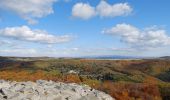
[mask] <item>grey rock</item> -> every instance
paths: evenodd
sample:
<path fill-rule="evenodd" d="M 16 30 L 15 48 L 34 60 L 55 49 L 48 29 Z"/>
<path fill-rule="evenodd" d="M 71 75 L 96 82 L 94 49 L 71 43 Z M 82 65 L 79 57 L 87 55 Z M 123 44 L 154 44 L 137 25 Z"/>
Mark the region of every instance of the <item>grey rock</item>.
<path fill-rule="evenodd" d="M 35 82 L 14 82 L 10 81 L 0 80 L 0 100 L 116 100 L 103 92 L 93 89 L 86 85 L 80 85 L 73 83 L 68 84 L 60 82 L 47 81 L 43 80 L 39 80 Z"/>

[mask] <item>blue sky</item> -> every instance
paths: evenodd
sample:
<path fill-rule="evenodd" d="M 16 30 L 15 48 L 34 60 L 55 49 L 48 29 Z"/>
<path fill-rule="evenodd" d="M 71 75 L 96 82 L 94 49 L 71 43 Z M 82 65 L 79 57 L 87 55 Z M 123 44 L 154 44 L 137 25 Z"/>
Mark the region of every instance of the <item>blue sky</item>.
<path fill-rule="evenodd" d="M 43 0 L 45 1 L 37 0 L 27 0 L 24 2 L 17 0 L 0 0 L 0 55 L 5 56 L 50 56 L 59 57 L 104 55 L 148 56 L 164 56 L 170 55 L 170 21 L 169 23 L 170 14 L 168 13 L 170 9 L 170 0 L 102 0 Z"/>

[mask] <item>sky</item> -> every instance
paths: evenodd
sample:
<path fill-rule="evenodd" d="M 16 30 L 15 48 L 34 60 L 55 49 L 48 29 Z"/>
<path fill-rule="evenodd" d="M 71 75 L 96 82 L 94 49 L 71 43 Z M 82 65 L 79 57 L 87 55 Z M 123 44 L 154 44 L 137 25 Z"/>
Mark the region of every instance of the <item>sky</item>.
<path fill-rule="evenodd" d="M 170 9 L 170 0 L 22 0 L 0 0 L 0 56 L 29 56 L 34 57 L 38 56 L 61 57 L 75 57 L 88 56 L 111 55 L 136 56 L 145 56 L 149 57 L 166 56 L 170 56 L 170 13 L 168 13 Z"/>

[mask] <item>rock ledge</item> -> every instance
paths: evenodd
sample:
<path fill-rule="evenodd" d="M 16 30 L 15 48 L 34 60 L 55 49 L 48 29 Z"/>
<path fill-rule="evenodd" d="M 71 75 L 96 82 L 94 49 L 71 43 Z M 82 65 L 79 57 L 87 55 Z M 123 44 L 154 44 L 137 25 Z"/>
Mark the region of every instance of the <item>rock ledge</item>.
<path fill-rule="evenodd" d="M 36 82 L 22 82 L 8 81 L 0 80 L 0 100 L 115 100 L 110 96 L 107 94 L 106 94 L 103 92 L 96 90 L 93 89 L 88 86 L 84 85 L 83 86 L 73 83 L 65 84 L 67 83 L 48 81 L 43 80 L 39 80 Z"/>

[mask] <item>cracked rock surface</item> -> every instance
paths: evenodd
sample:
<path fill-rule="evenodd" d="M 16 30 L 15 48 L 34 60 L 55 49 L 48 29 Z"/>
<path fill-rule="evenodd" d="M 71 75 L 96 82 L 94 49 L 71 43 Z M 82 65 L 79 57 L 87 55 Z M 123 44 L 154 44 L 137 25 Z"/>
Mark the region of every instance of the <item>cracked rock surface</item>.
<path fill-rule="evenodd" d="M 116 100 L 103 92 L 96 90 L 93 89 L 88 86 L 84 85 L 80 85 L 73 83 L 65 84 L 67 83 L 55 82 L 51 81 L 39 80 L 35 82 L 22 82 L 8 81 L 0 80 L 0 100 Z"/>

